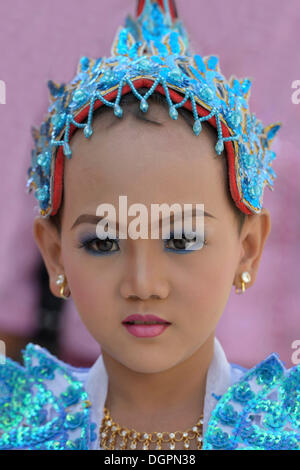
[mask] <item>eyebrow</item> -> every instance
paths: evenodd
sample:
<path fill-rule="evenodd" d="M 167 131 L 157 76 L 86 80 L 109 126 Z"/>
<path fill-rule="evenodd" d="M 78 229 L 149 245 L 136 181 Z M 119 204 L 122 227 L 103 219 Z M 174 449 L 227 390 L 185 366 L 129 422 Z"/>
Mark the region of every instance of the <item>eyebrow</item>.
<path fill-rule="evenodd" d="M 105 216 L 100 216 L 89 214 L 81 214 L 75 221 L 71 228 L 72 231 L 76 226 L 77 226 L 83 223 L 97 224 L 98 222 L 102 220 Z M 192 214 L 192 218 L 196 216 L 196 208 L 193 208 L 192 211 L 187 211 L 188 215 Z M 203 212 L 204 216 L 216 219 L 216 217 L 209 213 L 205 211 Z M 171 221 L 173 222 L 174 215 L 172 211 L 171 216 Z M 116 228 L 120 229 L 119 228 L 119 224 L 120 223 L 116 222 Z M 162 220 L 160 216 L 159 221 L 161 221 Z M 177 215 L 175 212 L 175 216 Z"/>
<path fill-rule="evenodd" d="M 138 118 L 139 120 L 144 121 L 148 123 L 155 125 L 153 126 L 157 126 L 164 125 L 160 122 L 151 120 L 147 118 L 143 115 L 139 115 Z M 116 125 L 120 122 L 121 122 L 121 119 L 113 119 L 106 127 L 106 129 L 108 129 L 115 126 Z M 134 114 L 138 114 L 136 113 L 131 113 Z"/>

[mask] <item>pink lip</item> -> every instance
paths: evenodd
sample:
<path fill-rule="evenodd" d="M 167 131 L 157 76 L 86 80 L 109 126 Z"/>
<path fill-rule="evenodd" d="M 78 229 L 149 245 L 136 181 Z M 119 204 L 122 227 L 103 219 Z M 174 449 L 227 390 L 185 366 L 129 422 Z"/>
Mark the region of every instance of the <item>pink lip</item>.
<path fill-rule="evenodd" d="M 169 323 L 148 325 L 142 325 L 123 323 L 126 328 L 128 332 L 137 337 L 154 337 L 159 335 L 163 333 L 166 328 L 170 325 Z"/>
<path fill-rule="evenodd" d="M 169 324 L 171 323 L 157 316 L 150 314 L 144 315 L 138 314 L 134 314 L 125 318 L 122 323 L 128 322 L 143 321 L 152 321 L 150 322 L 156 321 L 160 323 Z"/>
<path fill-rule="evenodd" d="M 122 323 L 126 328 L 128 332 L 137 337 L 154 337 L 162 334 L 165 330 L 171 323 L 161 318 L 154 315 L 149 314 L 145 315 L 135 314 L 127 317 Z M 125 323 L 128 322 L 134 322 L 136 321 L 156 321 L 159 323 L 148 325 L 135 324 Z"/>

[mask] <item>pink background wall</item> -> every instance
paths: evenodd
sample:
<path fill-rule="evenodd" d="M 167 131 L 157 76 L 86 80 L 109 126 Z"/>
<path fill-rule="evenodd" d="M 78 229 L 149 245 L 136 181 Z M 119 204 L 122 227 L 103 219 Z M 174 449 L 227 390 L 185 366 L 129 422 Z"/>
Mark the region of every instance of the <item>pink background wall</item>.
<path fill-rule="evenodd" d="M 190 34 L 192 50 L 203 55 L 215 54 L 220 57 L 221 69 L 225 76 L 249 77 L 254 79 L 249 107 L 266 125 L 278 121 L 283 123 L 275 148 L 278 153 L 273 167 L 278 175 L 273 193 L 266 187 L 263 205 L 270 210 L 272 218 L 272 231 L 265 247 L 255 285 L 242 296 L 236 295 L 233 287 L 229 302 L 216 332 L 230 361 L 249 367 L 276 351 L 289 368 L 292 354 L 291 343 L 300 337 L 299 305 L 300 227 L 299 201 L 300 197 L 300 158 L 299 145 L 300 123 L 300 106 L 292 103 L 292 82 L 300 79 L 300 0 L 243 0 L 209 0 L 177 0 L 178 13 Z M 126 14 L 135 12 L 135 0 L 128 0 L 13 0 L 0 3 L 0 79 L 6 83 L 6 105 L 0 105 L 0 154 L 1 162 L 0 185 L 1 208 L 0 283 L 0 331 L 22 335 L 29 334 L 35 329 L 38 290 L 32 279 L 35 264 L 40 256 L 31 234 L 35 202 L 34 195 L 25 195 L 25 175 L 30 162 L 30 153 L 32 146 L 31 125 L 39 125 L 48 107 L 47 79 L 63 82 L 73 79 L 80 56 L 97 57 L 110 54 L 110 47 L 118 26 L 123 25 Z M 66 304 L 62 355 L 76 365 L 83 358 L 92 363 L 99 352 L 97 345 L 81 324 L 71 299 Z"/>

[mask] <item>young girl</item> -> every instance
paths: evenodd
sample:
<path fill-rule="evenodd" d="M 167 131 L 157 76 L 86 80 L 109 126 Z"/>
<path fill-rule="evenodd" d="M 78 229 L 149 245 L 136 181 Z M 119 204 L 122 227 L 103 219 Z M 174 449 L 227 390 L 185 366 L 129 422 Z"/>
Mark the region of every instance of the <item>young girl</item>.
<path fill-rule="evenodd" d="M 232 286 L 241 294 L 255 282 L 263 248 L 271 229 L 270 212 L 261 206 L 265 183 L 271 188 L 276 175 L 270 164 L 276 155 L 269 148 L 280 124 L 264 127 L 248 109 L 250 80 L 224 79 L 215 56 L 203 57 L 189 53 L 187 35 L 171 0 L 139 0 L 137 7 L 137 19 L 127 18 L 125 27 L 118 30 L 110 58 L 81 59 L 76 77 L 67 86 L 49 82 L 52 101 L 48 114 L 39 130 L 34 130 L 35 147 L 28 173 L 28 191 L 35 189 L 41 215 L 35 219 L 33 233 L 46 265 L 53 294 L 68 299 L 71 295 L 84 324 L 99 344 L 102 353 L 91 368 L 77 368 L 64 363 L 45 349 L 31 343 L 24 349 L 24 367 L 9 359 L 0 367 L 1 396 L 0 429 L 0 449 L 183 449 L 299 449 L 299 400 L 300 366 L 286 370 L 275 352 L 249 371 L 228 362 L 221 345 L 215 336 L 215 329 L 226 305 Z M 136 215 L 133 204 L 143 205 L 149 215 L 154 204 L 203 204 L 204 238 L 196 249 L 187 232 L 178 238 L 172 231 L 179 212 L 171 218 L 171 234 L 166 239 L 130 236 L 124 223 L 124 195 L 130 217 Z M 105 238 L 99 236 L 100 206 L 104 202 L 117 210 L 116 226 L 119 236 L 109 231 Z"/>

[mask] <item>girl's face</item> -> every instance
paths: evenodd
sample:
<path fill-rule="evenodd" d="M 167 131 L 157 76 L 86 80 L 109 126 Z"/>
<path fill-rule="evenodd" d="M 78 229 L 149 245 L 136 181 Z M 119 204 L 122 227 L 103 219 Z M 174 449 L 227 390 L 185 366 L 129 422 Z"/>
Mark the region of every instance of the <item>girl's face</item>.
<path fill-rule="evenodd" d="M 42 237 L 39 229 L 40 219 L 36 222 L 35 235 L 44 257 L 51 280 L 52 293 L 59 295 L 55 281 L 58 274 L 64 272 L 76 307 L 86 327 L 107 354 L 123 365 L 137 372 L 159 372 L 170 368 L 192 356 L 212 335 L 228 300 L 232 286 L 244 270 L 248 270 L 254 279 L 264 242 L 270 229 L 269 216 L 264 217 L 264 223 L 257 223 L 259 216 L 248 217 L 239 238 L 232 202 L 227 199 L 221 157 L 215 158 L 215 133 L 204 130 L 197 138 L 193 133 L 191 127 L 181 118 L 174 122 L 163 107 L 152 102 L 146 117 L 158 121 L 163 125 L 139 122 L 125 109 L 123 119 L 117 119 L 111 111 L 99 116 L 93 123 L 94 134 L 91 139 L 86 139 L 82 132 L 77 132 L 71 139 L 72 156 L 70 160 L 65 159 L 64 194 L 61 239 L 47 221 L 43 221 L 49 235 Z M 113 243 L 97 241 L 96 224 L 85 222 L 72 226 L 82 214 L 96 215 L 96 207 L 102 203 L 110 203 L 116 208 L 118 221 L 119 195 L 126 195 L 128 207 L 135 203 L 143 203 L 151 215 L 150 204 L 204 204 L 204 210 L 212 215 L 204 218 L 205 245 L 199 250 L 182 253 L 177 244 L 158 239 L 123 239 Z M 172 323 L 161 335 L 151 338 L 142 338 L 131 335 L 122 323 L 127 316 L 136 313 L 153 314 Z M 85 240 L 94 240 L 89 246 L 79 247 Z M 134 217 L 128 216 L 128 225 Z"/>

